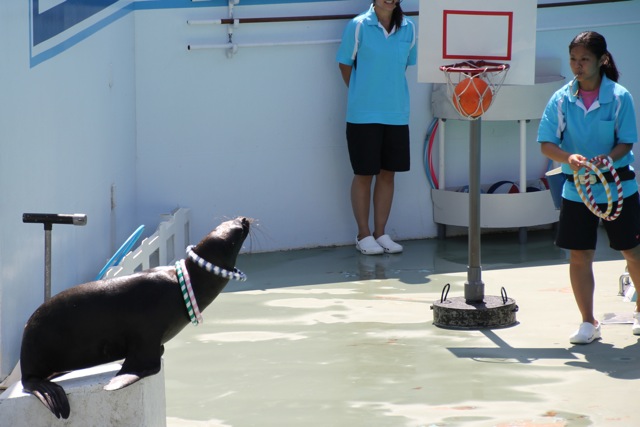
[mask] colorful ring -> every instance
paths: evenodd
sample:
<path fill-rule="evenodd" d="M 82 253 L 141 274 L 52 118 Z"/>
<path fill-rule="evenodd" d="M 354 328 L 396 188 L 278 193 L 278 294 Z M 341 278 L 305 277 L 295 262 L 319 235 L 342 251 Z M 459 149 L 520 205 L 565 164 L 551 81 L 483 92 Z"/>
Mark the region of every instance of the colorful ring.
<path fill-rule="evenodd" d="M 605 220 L 610 221 L 617 219 L 621 212 L 623 205 L 623 193 L 621 181 L 613 165 L 613 160 L 609 157 L 600 160 L 610 171 L 616 185 L 617 193 L 617 206 L 613 215 L 609 215 L 613 209 L 613 200 L 609 184 L 603 174 L 594 163 L 599 159 L 595 158 L 585 162 L 584 184 L 586 192 L 586 197 L 580 182 L 578 171 L 573 171 L 574 180 L 574 184 L 579 196 L 590 211 L 595 215 Z M 601 182 L 605 191 L 607 198 L 607 210 L 603 213 L 599 208 L 592 193 L 590 179 L 590 170 L 596 175 Z"/>

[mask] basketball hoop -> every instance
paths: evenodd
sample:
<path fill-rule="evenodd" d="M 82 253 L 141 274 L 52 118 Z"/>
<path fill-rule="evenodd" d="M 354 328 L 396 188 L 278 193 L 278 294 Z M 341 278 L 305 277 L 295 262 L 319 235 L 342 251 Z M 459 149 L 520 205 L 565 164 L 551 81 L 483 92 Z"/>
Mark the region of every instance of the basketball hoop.
<path fill-rule="evenodd" d="M 447 92 L 452 105 L 461 116 L 470 120 L 475 120 L 481 117 L 490 107 L 495 96 L 502 85 L 509 69 L 509 65 L 484 61 L 467 61 L 439 67 L 446 77 L 447 85 Z"/>

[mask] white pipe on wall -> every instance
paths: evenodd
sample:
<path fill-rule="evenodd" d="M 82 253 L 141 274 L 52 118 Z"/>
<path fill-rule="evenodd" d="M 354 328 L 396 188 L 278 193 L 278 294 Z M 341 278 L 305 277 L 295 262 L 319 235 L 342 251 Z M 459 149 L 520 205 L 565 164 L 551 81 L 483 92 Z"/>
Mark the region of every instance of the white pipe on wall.
<path fill-rule="evenodd" d="M 217 25 L 222 24 L 222 19 L 209 19 L 207 20 L 187 20 L 187 24 L 190 25 Z"/>
<path fill-rule="evenodd" d="M 283 46 L 306 45 L 313 45 L 324 44 L 339 43 L 341 39 L 329 39 L 327 40 L 305 41 L 279 42 L 270 42 L 248 43 L 237 44 L 235 43 L 207 44 L 191 44 L 187 46 L 188 50 L 217 49 L 233 49 L 235 53 L 238 48 L 247 47 L 266 47 Z"/>
<path fill-rule="evenodd" d="M 588 25 L 589 28 L 614 27 L 618 27 L 628 25 L 636 25 L 640 24 L 640 21 L 634 20 L 636 21 L 617 22 L 619 23 L 609 22 L 605 22 L 593 23 Z M 554 32 L 568 30 L 582 30 L 586 27 L 583 23 L 582 25 L 562 26 L 537 28 L 536 32 Z"/>

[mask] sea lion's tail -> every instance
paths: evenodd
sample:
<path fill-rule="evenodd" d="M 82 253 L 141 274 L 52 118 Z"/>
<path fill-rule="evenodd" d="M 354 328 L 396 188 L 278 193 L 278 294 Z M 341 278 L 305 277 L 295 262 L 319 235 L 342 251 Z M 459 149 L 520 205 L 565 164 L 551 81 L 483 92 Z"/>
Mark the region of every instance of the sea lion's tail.
<path fill-rule="evenodd" d="M 63 387 L 50 381 L 37 379 L 25 380 L 24 378 L 22 381 L 24 392 L 33 394 L 35 396 L 58 418 L 68 419 L 70 413 L 70 407 L 68 399 Z"/>

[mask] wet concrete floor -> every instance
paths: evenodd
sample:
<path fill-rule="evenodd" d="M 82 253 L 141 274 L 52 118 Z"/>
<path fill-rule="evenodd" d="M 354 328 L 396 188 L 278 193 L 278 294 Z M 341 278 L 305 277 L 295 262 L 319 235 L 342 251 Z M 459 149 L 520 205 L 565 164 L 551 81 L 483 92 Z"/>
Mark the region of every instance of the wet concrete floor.
<path fill-rule="evenodd" d="M 233 282 L 204 313 L 204 324 L 187 328 L 164 347 L 168 427 L 326 426 L 427 427 L 481 426 L 552 427 L 640 427 L 640 410 L 635 393 L 640 385 L 640 340 L 631 333 L 630 321 L 633 305 L 618 295 L 620 277 L 626 265 L 618 253 L 608 249 L 606 237 L 601 236 L 596 258 L 596 313 L 603 322 L 602 339 L 589 345 L 570 345 L 568 338 L 581 322 L 569 284 L 567 254 L 553 245 L 551 230 L 529 231 L 526 244 L 519 244 L 517 232 L 482 236 L 481 255 L 486 296 L 501 295 L 502 286 L 518 306 L 515 325 L 505 328 L 461 330 L 438 327 L 433 324 L 432 304 L 441 299 L 444 286 L 450 283 L 449 297 L 463 297 L 468 258 L 467 237 L 404 242 L 404 254 L 363 257 L 352 247 L 241 255 L 237 264 L 250 278 L 244 283 Z"/>

